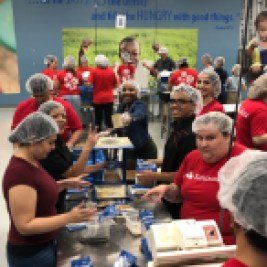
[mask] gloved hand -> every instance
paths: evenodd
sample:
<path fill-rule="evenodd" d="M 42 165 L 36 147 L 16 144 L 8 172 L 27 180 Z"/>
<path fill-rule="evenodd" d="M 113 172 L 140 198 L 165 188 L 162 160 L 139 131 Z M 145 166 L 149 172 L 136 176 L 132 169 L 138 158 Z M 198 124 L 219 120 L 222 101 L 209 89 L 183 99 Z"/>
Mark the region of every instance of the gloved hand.
<path fill-rule="evenodd" d="M 122 121 L 124 126 L 127 126 L 131 123 L 132 119 L 129 113 L 128 112 L 124 112 L 122 115 Z"/>

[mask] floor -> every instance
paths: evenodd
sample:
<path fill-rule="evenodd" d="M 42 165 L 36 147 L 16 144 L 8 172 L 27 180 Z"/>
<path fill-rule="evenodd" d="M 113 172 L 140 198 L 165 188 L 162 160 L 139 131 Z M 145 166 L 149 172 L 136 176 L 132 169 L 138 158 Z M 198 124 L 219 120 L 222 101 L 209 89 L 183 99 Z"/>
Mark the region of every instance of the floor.
<path fill-rule="evenodd" d="M 0 136 L 0 177 L 3 177 L 3 173 L 12 154 L 12 146 L 7 142 L 7 137 L 10 131 L 10 127 L 12 115 L 14 111 L 14 108 L 0 108 L 0 116 L 1 128 L 2 128 Z M 0 230 L 0 267 L 7 267 L 5 252 L 5 247 L 7 235 L 9 224 L 9 218 L 7 213 L 3 195 L 1 189 L 0 202 L 1 217 Z M 149 131 L 151 135 L 158 147 L 158 154 L 161 159 L 162 155 L 162 151 L 165 141 L 165 140 L 160 137 L 161 132 L 160 129 L 160 123 L 156 120 L 149 122 Z"/>

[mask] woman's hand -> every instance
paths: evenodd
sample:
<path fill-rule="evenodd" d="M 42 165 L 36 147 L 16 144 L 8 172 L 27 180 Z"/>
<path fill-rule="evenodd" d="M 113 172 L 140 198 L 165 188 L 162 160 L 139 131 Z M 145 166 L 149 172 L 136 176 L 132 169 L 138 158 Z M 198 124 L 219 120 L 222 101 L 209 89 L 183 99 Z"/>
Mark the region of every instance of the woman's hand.
<path fill-rule="evenodd" d="M 97 133 L 97 129 L 93 130 L 92 127 L 92 126 L 90 123 L 87 137 L 85 144 L 85 145 L 88 149 L 92 149 L 95 145 L 97 142 L 99 137 Z"/>
<path fill-rule="evenodd" d="M 69 223 L 74 223 L 85 222 L 90 221 L 90 220 L 95 214 L 97 210 L 98 209 L 92 208 L 82 208 L 84 207 L 84 203 L 80 203 L 79 205 L 75 207 L 69 212 L 68 213 L 69 219 Z"/>
<path fill-rule="evenodd" d="M 144 194 L 142 198 L 144 200 L 148 200 L 154 203 L 161 202 L 161 200 L 164 196 L 166 192 L 168 189 L 169 185 L 164 185 L 164 184 L 153 188 Z"/>
<path fill-rule="evenodd" d="M 72 177 L 60 180 L 58 183 L 60 186 L 66 188 L 64 189 L 71 188 L 76 188 L 81 189 L 79 188 L 87 187 L 91 185 L 90 182 L 83 180 L 84 174 L 83 174 L 76 177 Z"/>

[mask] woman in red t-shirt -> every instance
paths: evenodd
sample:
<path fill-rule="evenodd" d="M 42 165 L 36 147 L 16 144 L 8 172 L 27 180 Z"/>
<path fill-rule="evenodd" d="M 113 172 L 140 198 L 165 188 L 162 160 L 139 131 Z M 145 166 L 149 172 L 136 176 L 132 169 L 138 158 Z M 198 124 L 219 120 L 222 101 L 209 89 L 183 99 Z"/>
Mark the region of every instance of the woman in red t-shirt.
<path fill-rule="evenodd" d="M 211 112 L 201 116 L 197 117 L 193 123 L 192 128 L 196 135 L 197 150 L 190 152 L 184 159 L 172 183 L 168 185 L 160 185 L 152 189 L 145 194 L 143 198 L 150 199 L 152 195 L 157 195 L 157 201 L 164 197 L 171 202 L 179 202 L 182 198 L 181 219 L 192 219 L 201 220 L 214 219 L 219 225 L 219 220 L 221 208 L 217 199 L 217 193 L 219 188 L 218 177 L 218 172 L 228 159 L 229 144 L 231 139 L 232 121 L 227 115 L 219 112 Z M 223 220 L 222 234 L 225 244 L 234 244 L 234 238 L 229 223 L 229 214 L 225 213 Z M 231 152 L 232 157 L 239 155 L 247 148 L 238 144 L 233 144 Z"/>
<path fill-rule="evenodd" d="M 59 96 L 63 98 L 71 104 L 74 109 L 75 109 L 76 113 L 80 115 L 81 101 L 79 85 L 80 84 L 82 83 L 82 77 L 76 72 L 75 63 L 75 58 L 72 56 L 66 56 L 64 59 L 63 67 L 64 69 L 58 72 L 56 83 L 57 88 L 58 92 L 58 96 Z"/>
<path fill-rule="evenodd" d="M 93 103 L 95 110 L 95 124 L 100 131 L 102 126 L 103 117 L 104 115 L 104 120 L 106 128 L 112 128 L 112 122 L 111 117 L 113 113 L 113 106 L 114 98 L 113 91 L 117 85 L 117 79 L 115 73 L 112 69 L 108 67 L 109 63 L 108 58 L 104 55 L 97 55 L 95 58 L 96 67 L 90 76 L 88 81 L 93 85 Z"/>
<path fill-rule="evenodd" d="M 224 108 L 222 104 L 219 103 L 216 99 L 219 95 L 221 91 L 221 83 L 219 75 L 214 71 L 212 70 L 203 70 L 203 71 L 199 73 L 196 86 L 197 89 L 200 90 L 203 98 L 203 108 L 199 115 L 202 115 L 209 112 L 214 111 L 224 112 Z"/>

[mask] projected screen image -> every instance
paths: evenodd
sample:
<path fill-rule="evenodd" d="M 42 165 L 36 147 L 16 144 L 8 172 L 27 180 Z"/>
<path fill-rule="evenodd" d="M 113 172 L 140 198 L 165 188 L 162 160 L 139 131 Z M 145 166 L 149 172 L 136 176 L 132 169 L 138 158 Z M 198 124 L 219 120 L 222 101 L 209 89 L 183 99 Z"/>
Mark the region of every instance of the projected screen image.
<path fill-rule="evenodd" d="M 94 66 L 94 59 L 96 54 L 103 54 L 107 56 L 111 66 L 113 66 L 120 61 L 119 54 L 119 44 L 124 37 L 132 37 L 136 39 L 140 47 L 140 60 L 147 60 L 155 62 L 159 57 L 152 48 L 153 43 L 158 43 L 163 47 L 167 47 L 169 56 L 176 62 L 181 57 L 187 57 L 190 63 L 190 67 L 195 67 L 198 47 L 198 29 L 156 29 L 158 30 L 147 28 L 130 28 L 126 29 L 106 28 L 98 28 L 96 31 L 95 28 L 62 28 L 63 48 L 63 56 L 72 55 L 75 57 L 78 63 L 79 51 L 81 46 L 82 40 L 87 39 L 92 40 L 92 44 L 86 49 L 83 51 L 89 60 L 89 65 Z"/>

